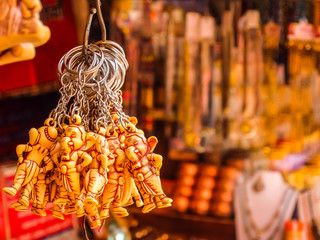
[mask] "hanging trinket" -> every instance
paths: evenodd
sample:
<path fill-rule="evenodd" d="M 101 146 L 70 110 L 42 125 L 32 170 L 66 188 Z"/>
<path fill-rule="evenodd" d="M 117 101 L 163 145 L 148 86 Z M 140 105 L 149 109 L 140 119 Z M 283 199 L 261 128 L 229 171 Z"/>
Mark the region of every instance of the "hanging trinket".
<path fill-rule="evenodd" d="M 35 56 L 35 47 L 41 46 L 49 40 L 50 36 L 50 31 L 48 27 L 43 25 L 40 19 L 39 14 L 42 8 L 41 2 L 38 0 L 23 0 L 17 1 L 3 0 L 0 3 L 1 14 L 0 12 L 0 66 L 11 63 L 33 59 Z"/>
<path fill-rule="evenodd" d="M 2 190 L 10 195 L 15 196 L 19 190 L 19 200 L 11 205 L 11 206 L 17 210 L 23 210 L 28 208 L 32 190 L 39 177 L 41 178 L 45 174 L 53 168 L 53 164 L 49 156 L 49 150 L 54 143 L 56 139 L 58 134 L 53 121 L 54 120 L 49 118 L 45 121 L 44 126 L 38 129 L 32 128 L 29 132 L 29 142 L 26 144 L 21 144 L 17 146 L 16 151 L 18 159 L 18 166 L 13 183 L 12 187 L 6 187 Z"/>
<path fill-rule="evenodd" d="M 154 137 L 145 138 L 143 131 L 136 127 L 137 119 L 126 115 L 122 109 L 122 103 L 121 88 L 123 84 L 128 66 L 123 49 L 114 42 L 106 40 L 104 26 L 102 20 L 99 1 L 97 1 L 99 22 L 102 27 L 102 41 L 88 45 L 88 38 L 91 20 L 96 9 L 91 10 L 83 46 L 75 47 L 63 56 L 58 65 L 58 76 L 62 85 L 59 91 L 61 95 L 57 106 L 50 114 L 43 127 L 38 129 L 32 128 L 29 133 L 29 143 L 17 146 L 18 166 L 13 185 L 2 190 L 13 196 L 19 191 L 19 200 L 10 206 L 19 211 L 27 211 L 30 200 L 32 204 L 32 212 L 37 215 L 46 216 L 46 203 L 53 202 L 52 216 L 63 220 L 65 215 L 75 213 L 77 217 L 87 216 L 90 220 L 91 229 L 101 225 L 101 220 L 110 216 L 109 211 L 111 206 L 115 214 L 122 217 L 128 216 L 128 212 L 125 207 L 135 203 L 137 207 L 142 207 L 142 213 L 149 212 L 157 206 L 161 208 L 171 206 L 172 199 L 168 198 L 162 190 L 160 178 L 160 171 L 162 164 L 162 156 L 153 153 L 158 140 Z"/>

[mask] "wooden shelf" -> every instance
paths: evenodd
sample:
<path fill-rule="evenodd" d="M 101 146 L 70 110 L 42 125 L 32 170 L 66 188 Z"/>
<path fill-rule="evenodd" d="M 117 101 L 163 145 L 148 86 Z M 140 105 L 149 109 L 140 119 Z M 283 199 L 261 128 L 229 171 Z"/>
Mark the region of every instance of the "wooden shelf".
<path fill-rule="evenodd" d="M 60 87 L 60 82 L 58 81 L 52 81 L 48 82 L 40 84 L 33 86 L 16 89 L 4 92 L 0 92 L 0 100 L 2 100 L 8 98 L 15 98 L 24 97 L 35 96 L 52 92 L 58 91 Z"/>
<path fill-rule="evenodd" d="M 179 213 L 169 209 L 156 209 L 149 213 L 145 214 L 141 213 L 141 209 L 136 208 L 132 207 L 133 208 L 129 208 L 130 213 L 140 222 L 147 224 L 160 230 L 168 233 L 177 234 L 182 234 L 188 236 L 188 239 L 193 237 L 197 238 L 215 240 L 222 240 L 220 239 L 228 240 L 235 239 L 235 230 L 234 221 L 230 219 L 226 219 L 204 216 L 195 215 L 189 214 Z"/>
<path fill-rule="evenodd" d="M 169 159 L 173 160 L 186 161 L 197 161 L 198 159 L 198 154 L 196 152 L 188 151 L 179 151 L 175 149 L 170 149 L 168 153 L 168 155 Z"/>

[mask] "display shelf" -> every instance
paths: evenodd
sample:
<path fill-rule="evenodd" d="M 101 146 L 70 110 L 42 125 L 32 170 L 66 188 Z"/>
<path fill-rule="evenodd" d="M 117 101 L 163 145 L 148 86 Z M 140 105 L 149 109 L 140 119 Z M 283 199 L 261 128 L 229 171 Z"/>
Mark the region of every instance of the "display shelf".
<path fill-rule="evenodd" d="M 130 207 L 129 211 L 138 221 L 144 224 L 147 224 L 169 234 L 182 234 L 188 236 L 188 239 L 197 238 L 215 240 L 221 239 L 228 240 L 235 239 L 235 227 L 233 219 L 226 219 L 206 216 L 192 215 L 194 214 L 179 213 L 171 209 L 156 209 L 151 212 L 147 214 L 143 214 L 140 209 L 134 207 Z"/>
<path fill-rule="evenodd" d="M 32 96 L 37 96 L 37 95 L 49 93 L 57 91 L 60 87 L 60 82 L 58 81 L 51 81 L 49 82 L 40 84 L 33 86 L 16 89 L 4 92 L 0 92 L 0 100 L 2 100 L 8 98 L 16 98 Z"/>
<path fill-rule="evenodd" d="M 184 161 L 197 161 L 198 159 L 198 154 L 196 152 L 190 151 L 181 151 L 174 149 L 170 149 L 168 153 L 168 155 L 169 159 L 173 160 Z"/>

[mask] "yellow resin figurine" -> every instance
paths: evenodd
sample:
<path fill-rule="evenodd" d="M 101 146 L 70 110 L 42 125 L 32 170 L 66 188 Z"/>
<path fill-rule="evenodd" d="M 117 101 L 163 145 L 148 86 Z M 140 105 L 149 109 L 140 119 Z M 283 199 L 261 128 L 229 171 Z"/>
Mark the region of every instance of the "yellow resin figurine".
<path fill-rule="evenodd" d="M 134 204 L 133 198 L 134 199 L 137 207 L 142 207 L 144 204 L 136 185 L 135 184 L 134 180 L 129 172 L 130 171 L 125 171 L 125 186 L 125 191 L 122 197 L 121 204 L 121 206 L 125 207 Z M 131 196 L 127 202 L 127 194 L 130 196 L 131 193 Z M 125 167 L 125 170 L 127 170 L 127 167 Z M 127 182 L 128 180 L 128 183 L 126 183 Z M 128 186 L 129 185 L 131 186 Z"/>
<path fill-rule="evenodd" d="M 99 198 L 102 194 L 105 187 L 108 181 L 107 171 L 108 173 L 108 167 L 114 163 L 114 158 L 113 154 L 109 151 L 109 147 L 105 135 L 106 130 L 104 128 L 100 128 L 99 132 L 95 135 L 96 137 L 95 145 L 91 148 L 90 153 L 92 161 L 88 167 L 88 171 L 85 173 L 84 182 L 84 186 L 76 206 L 77 208 L 77 216 L 80 217 L 86 213 L 91 219 L 91 228 L 97 227 L 101 225 L 100 218 L 97 207 L 99 203 Z"/>
<path fill-rule="evenodd" d="M 88 167 L 89 171 L 86 173 L 85 180 L 86 197 L 84 202 L 91 204 L 98 205 L 98 199 L 102 194 L 105 186 L 108 180 L 107 171 L 108 173 L 108 167 L 114 163 L 114 156 L 109 149 L 108 142 L 105 137 L 105 129 L 100 129 L 98 136 L 96 140 L 95 147 L 91 149 L 90 154 L 93 159 L 91 163 Z"/>
<path fill-rule="evenodd" d="M 141 132 L 139 132 L 133 124 L 128 124 L 128 127 L 132 130 L 126 135 L 125 146 L 125 152 L 126 156 L 130 161 L 129 165 L 130 169 L 129 169 L 139 190 L 142 195 L 145 205 L 142 210 L 143 213 L 147 213 L 156 207 L 153 201 L 154 196 L 156 198 L 157 206 L 160 208 L 168 207 L 171 206 L 172 199 L 168 198 L 163 192 L 159 175 L 159 172 L 162 165 L 162 155 L 154 154 L 153 151 L 158 141 L 155 137 L 151 137 L 147 140 Z"/>
<path fill-rule="evenodd" d="M 59 166 L 63 186 L 67 191 L 73 202 L 75 204 L 79 196 L 81 188 L 80 183 L 80 179 L 81 173 L 85 167 L 89 165 L 92 161 L 92 157 L 85 151 L 92 147 L 95 142 L 95 137 L 91 134 L 87 134 L 85 130 L 81 125 L 81 120 L 80 116 L 76 115 L 73 118 L 73 123 L 66 127 L 64 134 L 60 141 L 61 147 L 60 151 L 57 154 L 58 160 L 60 157 Z M 57 199 L 54 203 L 64 203 L 65 199 Z"/>
<path fill-rule="evenodd" d="M 31 210 L 34 214 L 42 216 L 46 216 L 45 207 L 45 201 L 47 185 L 46 182 L 46 173 L 44 172 L 40 173 L 39 172 L 38 178 L 34 186 L 33 193 L 32 204 L 32 208 Z"/>
<path fill-rule="evenodd" d="M 77 217 L 86 216 L 90 221 L 90 227 L 95 228 L 101 225 L 101 220 L 111 216 L 110 211 L 121 217 L 129 216 L 126 207 L 135 202 L 137 207 L 143 207 L 141 212 L 146 213 L 157 207 L 170 207 L 172 200 L 163 193 L 160 178 L 160 171 L 162 164 L 162 156 L 152 153 L 158 141 L 155 137 L 146 138 L 142 130 L 136 128 L 137 118 L 127 116 L 123 111 L 121 89 L 128 66 L 123 49 L 117 43 L 104 39 L 97 44 L 88 44 L 88 36 L 84 36 L 84 46 L 78 46 L 72 49 L 59 61 L 57 73 L 62 86 L 59 91 L 61 95 L 56 108 L 52 110 L 43 127 L 38 129 L 32 128 L 29 133 L 29 143 L 17 146 L 18 165 L 12 187 L 3 187 L 3 191 L 13 196 L 19 191 L 19 200 L 10 205 L 18 211 L 27 211 L 30 199 L 32 203 L 32 212 L 37 215 L 46 216 L 46 203 L 52 203 L 51 211 L 53 217 L 63 220 L 65 215 L 76 213 Z M 0 33 L 0 56 L 2 51 L 10 48 L 15 49 L 21 39 L 35 45 L 43 43 L 46 34 L 45 28 L 38 20 L 38 14 L 41 8 L 39 0 L 5 0 L 0 2 Z M 17 14 L 18 9 L 22 12 L 23 19 L 19 18 Z M 90 24 L 92 16 L 95 11 L 92 9 L 88 23 Z M 13 27 L 8 33 L 6 26 Z M 88 24 L 86 34 L 91 29 Z M 97 11 L 101 20 L 101 11 Z"/>
<path fill-rule="evenodd" d="M 18 203 L 13 205 L 18 211 L 19 205 L 27 207 L 29 204 L 29 197 L 34 185 L 37 181 L 39 172 L 44 173 L 52 169 L 53 165 L 48 156 L 50 147 L 52 146 L 58 134 L 55 126 L 52 126 L 52 119 L 46 119 L 44 126 L 38 129 L 32 128 L 29 132 L 29 142 L 26 144 L 22 144 L 17 146 L 16 151 L 18 158 L 18 166 L 12 187 L 7 187 L 3 188 L 3 191 L 13 196 L 15 196 L 17 192 L 22 187 L 21 191 L 20 191 Z M 38 166 L 42 166 L 41 168 Z"/>
<path fill-rule="evenodd" d="M 50 155 L 56 167 L 49 173 L 51 174 L 46 176 L 46 180 L 47 189 L 46 194 L 48 194 L 48 198 L 50 202 L 53 202 L 53 206 L 50 210 L 52 211 L 52 216 L 53 216 L 62 220 L 64 219 L 65 210 L 67 203 L 72 200 L 69 198 L 67 190 L 64 187 L 62 180 L 62 175 L 59 166 L 60 166 L 61 158 L 60 154 L 61 152 L 61 139 L 63 132 L 60 131 L 56 141 L 52 147 L 50 151 Z"/>
<path fill-rule="evenodd" d="M 102 198 L 102 203 L 101 207 L 100 218 L 105 218 L 109 217 L 109 210 L 111 203 L 113 206 L 113 210 L 116 215 L 123 217 L 128 216 L 128 212 L 125 208 L 121 207 L 121 200 L 124 188 L 124 168 L 125 154 L 121 147 L 120 139 L 118 138 L 117 131 L 114 131 L 112 135 L 108 130 L 107 133 L 107 139 L 109 146 L 110 152 L 114 155 L 115 159 L 114 164 L 109 166 L 108 178 L 108 182 L 104 190 Z"/>

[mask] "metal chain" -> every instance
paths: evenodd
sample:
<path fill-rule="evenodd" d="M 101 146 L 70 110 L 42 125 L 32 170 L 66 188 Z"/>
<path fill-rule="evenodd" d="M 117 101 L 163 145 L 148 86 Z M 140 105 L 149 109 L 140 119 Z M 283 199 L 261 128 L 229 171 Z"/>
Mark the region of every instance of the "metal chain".
<path fill-rule="evenodd" d="M 111 115 L 111 111 L 115 111 L 119 117 L 119 123 L 125 126 L 129 121 L 129 117 L 123 112 L 122 103 L 122 97 L 121 88 L 124 83 L 126 70 L 128 69 L 128 63 L 125 57 L 124 51 L 120 45 L 111 41 L 103 41 L 96 44 L 87 45 L 87 48 L 84 54 L 83 46 L 77 46 L 64 55 L 59 62 L 57 73 L 62 86 L 59 91 L 61 95 L 56 108 L 52 111 L 50 115 L 57 123 L 61 129 L 66 120 L 76 114 L 82 118 L 82 123 L 87 130 L 98 131 L 100 127 L 107 127 L 108 123 L 114 125 Z"/>

